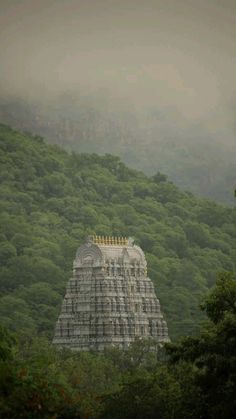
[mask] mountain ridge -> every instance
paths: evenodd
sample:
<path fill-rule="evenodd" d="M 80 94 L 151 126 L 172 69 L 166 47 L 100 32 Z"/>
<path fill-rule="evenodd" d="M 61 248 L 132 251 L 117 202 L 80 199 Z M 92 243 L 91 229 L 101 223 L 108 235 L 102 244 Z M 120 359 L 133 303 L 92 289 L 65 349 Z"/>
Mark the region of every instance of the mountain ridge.
<path fill-rule="evenodd" d="M 46 138 L 51 143 L 58 144 L 68 150 L 101 154 L 108 153 L 118 155 L 125 163 L 132 167 L 143 171 L 148 175 L 153 175 L 157 170 L 166 173 L 170 179 L 183 189 L 189 190 L 198 195 L 215 199 L 222 202 L 233 204 L 232 190 L 235 182 L 235 173 L 236 149 L 233 145 L 232 134 L 219 128 L 215 128 L 205 121 L 189 121 L 185 119 L 173 108 L 153 108 L 137 111 L 127 104 L 117 104 L 110 99 L 97 96 L 88 96 L 84 93 L 77 97 L 68 94 L 60 95 L 55 99 L 38 101 L 31 99 L 25 100 L 17 97 L 1 99 L 0 104 L 0 120 L 22 131 L 33 132 Z"/>

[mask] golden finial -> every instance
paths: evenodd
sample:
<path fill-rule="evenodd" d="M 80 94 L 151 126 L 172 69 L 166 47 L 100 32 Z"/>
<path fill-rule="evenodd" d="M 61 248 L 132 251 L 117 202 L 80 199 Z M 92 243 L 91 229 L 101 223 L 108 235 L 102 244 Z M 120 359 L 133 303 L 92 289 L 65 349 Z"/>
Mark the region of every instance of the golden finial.
<path fill-rule="evenodd" d="M 105 245 L 114 245 L 125 246 L 128 244 L 128 240 L 127 237 L 113 236 L 104 236 L 94 235 L 89 237 L 91 237 L 91 239 L 92 243 L 96 244 Z"/>

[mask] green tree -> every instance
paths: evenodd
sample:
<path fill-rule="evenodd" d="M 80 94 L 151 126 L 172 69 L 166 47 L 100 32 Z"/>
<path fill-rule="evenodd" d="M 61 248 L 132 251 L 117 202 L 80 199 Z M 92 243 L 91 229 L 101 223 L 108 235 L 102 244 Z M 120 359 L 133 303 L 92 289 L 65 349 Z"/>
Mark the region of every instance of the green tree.
<path fill-rule="evenodd" d="M 203 328 L 199 336 L 190 338 L 186 338 L 176 345 L 170 344 L 167 348 L 170 358 L 171 364 L 191 363 L 194 367 L 194 380 L 197 391 L 201 394 L 201 405 L 202 403 L 205 418 L 216 419 L 225 418 L 230 419 L 234 417 L 236 412 L 235 391 L 236 393 L 236 366 L 235 362 L 236 354 L 236 311 L 235 307 L 236 295 L 236 281 L 233 276 L 227 273 L 223 273 L 219 277 L 215 286 L 206 299 L 202 307 L 206 312 L 210 320 L 208 324 Z"/>

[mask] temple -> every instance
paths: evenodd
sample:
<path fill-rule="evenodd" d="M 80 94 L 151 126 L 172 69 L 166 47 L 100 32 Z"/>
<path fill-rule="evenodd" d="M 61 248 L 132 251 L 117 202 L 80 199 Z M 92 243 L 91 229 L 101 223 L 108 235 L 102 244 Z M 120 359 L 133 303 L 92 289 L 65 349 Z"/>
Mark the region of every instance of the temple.
<path fill-rule="evenodd" d="M 105 347 L 114 346 L 124 349 L 137 338 L 152 338 L 158 343 L 169 341 L 167 325 L 161 313 L 159 301 L 156 296 L 151 279 L 147 275 L 147 263 L 143 252 L 140 247 L 134 244 L 132 239 L 116 237 L 90 236 L 85 244 L 81 245 L 77 252 L 73 267 L 73 276 L 68 283 L 65 296 L 55 330 L 53 343 L 61 348 L 65 347 L 75 350 L 91 350 L 102 351 Z"/>

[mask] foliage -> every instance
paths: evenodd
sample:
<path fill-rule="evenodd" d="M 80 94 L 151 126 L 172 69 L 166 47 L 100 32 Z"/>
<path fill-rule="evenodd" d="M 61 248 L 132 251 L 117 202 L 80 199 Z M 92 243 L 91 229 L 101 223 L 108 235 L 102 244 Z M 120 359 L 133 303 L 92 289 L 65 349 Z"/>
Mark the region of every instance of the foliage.
<path fill-rule="evenodd" d="M 12 419 L 19 417 L 28 418 L 51 418 L 64 419 L 68 418 L 99 419 L 156 419 L 200 419 L 231 419 L 235 417 L 236 407 L 235 401 L 236 379 L 236 319 L 235 304 L 236 282 L 232 275 L 225 273 L 220 275 L 215 287 L 211 291 L 202 306 L 209 316 L 209 320 L 202 326 L 199 334 L 194 337 L 186 337 L 174 344 L 166 344 L 166 348 L 160 348 L 156 351 L 154 342 L 150 340 L 137 340 L 125 351 L 114 348 L 108 348 L 102 353 L 84 352 L 78 353 L 67 350 L 57 352 L 45 338 L 30 338 L 16 341 L 12 335 L 2 328 L 0 346 L 1 350 L 0 371 L 0 413 L 2 417 Z"/>
<path fill-rule="evenodd" d="M 9 348 L 9 354 L 0 360 L 0 415 L 6 419 L 23 418 L 44 418 L 73 419 L 81 417 L 79 412 L 78 403 L 78 395 L 74 396 L 73 393 L 65 381 L 64 377 L 60 377 L 58 371 L 54 371 L 57 359 L 56 354 L 46 345 L 47 349 L 46 356 L 43 357 L 39 350 L 43 350 L 45 356 L 45 341 L 43 346 L 37 342 L 37 354 L 34 353 L 35 347 L 33 346 L 30 354 L 24 349 L 24 359 L 21 359 L 21 349 L 19 345 L 13 348 L 13 339 L 5 329 L 3 337 L 1 334 L 1 346 L 8 344 Z M 9 355 L 14 350 L 14 357 Z"/>
<path fill-rule="evenodd" d="M 74 151 L 99 154 L 108 153 L 119 155 L 124 162 L 130 166 L 143 171 L 158 181 L 163 180 L 163 175 L 154 172 L 163 172 L 181 188 L 189 190 L 198 195 L 233 204 L 232 192 L 235 179 L 235 167 L 236 151 L 234 139 L 229 133 L 224 133 L 220 130 L 211 131 L 204 121 L 190 122 L 173 109 L 155 106 L 138 112 L 129 103 L 117 103 L 113 98 L 97 95 L 91 95 L 81 91 L 80 93 L 68 92 L 44 102 L 18 97 L 0 99 L 0 117 L 2 121 L 16 128 L 33 132 L 46 137 L 49 141 Z"/>
<path fill-rule="evenodd" d="M 0 365 L 0 417 L 12 419 L 20 417 L 25 418 L 45 418 L 70 419 L 95 417 L 100 409 L 102 394 L 106 393 L 111 387 L 115 390 L 121 375 L 115 365 L 107 356 L 90 353 L 84 353 L 76 354 L 69 351 L 57 352 L 45 338 L 24 339 L 24 341 L 13 341 L 8 332 L 4 329 L 4 335 L 1 335 L 1 343 L 0 348 L 9 348 L 8 353 L 5 349 Z"/>
<path fill-rule="evenodd" d="M 209 316 L 209 322 L 201 328 L 200 335 L 193 337 L 186 337 L 176 344 L 167 344 L 166 349 L 169 356 L 166 362 L 157 363 L 151 371 L 139 366 L 132 375 L 123 379 L 122 385 L 118 391 L 114 391 L 106 396 L 101 418 L 114 419 L 153 418 L 174 419 L 188 418 L 197 419 L 201 418 L 208 419 L 235 418 L 236 408 L 235 394 L 236 390 L 236 313 L 235 309 L 236 297 L 236 281 L 230 274 L 221 274 L 215 286 L 203 304 L 203 308 Z"/>
<path fill-rule="evenodd" d="M 0 124 L 1 198 L 0 243 L 1 268 L 0 313 L 3 324 L 13 331 L 17 331 L 22 336 L 43 335 L 51 338 L 67 282 L 71 274 L 71 268 L 76 249 L 88 234 L 116 235 L 133 236 L 147 254 L 149 274 L 153 281 L 165 315 L 167 319 L 171 338 L 194 333 L 199 329 L 200 322 L 204 317 L 199 308 L 200 299 L 215 282 L 216 272 L 224 270 L 233 271 L 235 267 L 236 253 L 236 210 L 207 200 L 202 200 L 180 190 L 159 173 L 152 178 L 127 167 L 116 157 L 110 155 L 100 156 L 93 154 L 69 154 L 58 147 L 45 144 L 42 138 L 22 134 Z"/>
<path fill-rule="evenodd" d="M 234 417 L 236 412 L 236 403 L 235 399 L 236 389 L 236 290 L 236 280 L 229 274 L 221 274 L 217 281 L 216 286 L 211 292 L 205 301 L 202 307 L 207 313 L 210 320 L 201 331 L 200 335 L 193 338 L 187 337 L 179 343 L 174 345 L 170 345 L 167 349 L 170 355 L 170 364 L 191 363 L 194 367 L 194 383 L 197 390 L 201 395 L 201 402 L 204 413 L 204 417 L 218 419 L 225 418 L 230 419 Z"/>

